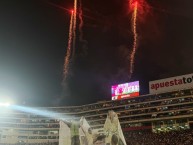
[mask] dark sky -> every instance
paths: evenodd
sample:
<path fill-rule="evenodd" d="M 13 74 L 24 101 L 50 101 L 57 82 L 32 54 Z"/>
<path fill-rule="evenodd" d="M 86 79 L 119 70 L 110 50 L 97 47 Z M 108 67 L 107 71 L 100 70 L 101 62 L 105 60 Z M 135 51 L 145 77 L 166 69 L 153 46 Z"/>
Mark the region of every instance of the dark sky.
<path fill-rule="evenodd" d="M 52 3 L 70 9 L 73 7 L 73 0 L 0 0 L 0 97 L 10 97 L 15 103 L 36 106 L 77 105 L 91 103 L 101 100 L 111 100 L 110 89 L 111 85 L 132 81 L 139 80 L 141 85 L 141 94 L 148 94 L 148 82 L 152 80 L 179 75 L 187 74 L 193 72 L 193 0 L 148 0 L 149 8 L 145 8 L 142 15 L 141 12 L 138 19 L 137 30 L 139 35 L 138 48 L 135 61 L 135 71 L 130 81 L 128 78 L 129 67 L 128 56 L 131 50 L 133 38 L 131 28 L 131 14 L 128 13 L 128 0 L 83 0 L 84 26 L 83 28 L 84 36 L 88 43 L 87 48 L 83 48 L 83 43 L 78 41 L 79 32 L 77 32 L 76 54 L 73 62 L 71 66 L 70 74 L 67 80 L 65 89 L 61 86 L 62 78 L 63 62 L 67 46 L 68 34 L 70 14 L 66 11 L 49 4 Z"/>

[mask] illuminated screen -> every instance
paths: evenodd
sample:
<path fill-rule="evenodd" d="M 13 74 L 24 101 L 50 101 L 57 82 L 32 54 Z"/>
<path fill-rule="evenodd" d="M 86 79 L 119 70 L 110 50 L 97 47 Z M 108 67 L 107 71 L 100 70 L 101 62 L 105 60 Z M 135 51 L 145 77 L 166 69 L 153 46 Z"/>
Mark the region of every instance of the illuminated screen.
<path fill-rule="evenodd" d="M 133 82 L 122 84 L 112 86 L 111 90 L 112 92 L 112 100 L 118 100 L 126 98 L 136 97 L 139 96 L 139 81 L 134 81 L 136 82 Z"/>

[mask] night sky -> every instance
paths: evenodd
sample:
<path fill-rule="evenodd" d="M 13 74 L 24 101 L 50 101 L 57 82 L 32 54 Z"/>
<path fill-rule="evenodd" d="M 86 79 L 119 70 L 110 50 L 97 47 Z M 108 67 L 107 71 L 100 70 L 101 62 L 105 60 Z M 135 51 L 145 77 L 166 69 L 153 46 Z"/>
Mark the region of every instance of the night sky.
<path fill-rule="evenodd" d="M 33 106 L 48 106 L 77 105 L 91 103 L 104 100 L 111 100 L 111 85 L 132 81 L 140 80 L 141 94 L 148 94 L 148 82 L 152 80 L 186 74 L 193 72 L 193 0 L 147 0 L 149 7 L 140 14 L 138 19 L 137 30 L 139 35 L 138 48 L 135 61 L 135 69 L 131 79 L 128 78 L 129 68 L 129 64 L 128 57 L 131 51 L 133 39 L 130 20 L 132 15 L 128 12 L 128 0 L 83 0 L 84 25 L 83 29 L 84 37 L 88 42 L 85 48 L 83 43 L 78 41 L 79 32 L 77 29 L 76 55 L 70 69 L 70 73 L 66 81 L 66 87 L 62 86 L 62 75 L 64 59 L 67 47 L 70 13 L 60 7 L 71 9 L 73 8 L 73 0 L 0 0 L 0 100 L 3 97 L 8 97 L 18 104 Z"/>

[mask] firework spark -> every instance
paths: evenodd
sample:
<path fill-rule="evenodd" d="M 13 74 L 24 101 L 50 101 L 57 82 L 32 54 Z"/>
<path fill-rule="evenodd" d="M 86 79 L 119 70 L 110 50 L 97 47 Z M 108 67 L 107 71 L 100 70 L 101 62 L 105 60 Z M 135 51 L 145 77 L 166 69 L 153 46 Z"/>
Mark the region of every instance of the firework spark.
<path fill-rule="evenodd" d="M 138 3 L 136 0 L 135 2 L 132 0 L 130 0 L 130 8 L 133 12 L 132 13 L 132 29 L 134 38 L 132 51 L 130 57 L 130 70 L 129 77 L 130 79 L 132 75 L 134 70 L 135 56 L 137 48 L 138 35 L 137 32 L 137 21 L 138 7 Z"/>
<path fill-rule="evenodd" d="M 76 46 L 76 32 L 77 18 L 77 0 L 74 0 L 74 7 L 73 20 L 73 48 L 72 59 L 74 57 Z"/>
<path fill-rule="evenodd" d="M 69 34 L 68 45 L 66 55 L 64 62 L 63 78 L 65 80 L 69 71 L 69 67 L 71 52 L 71 48 L 73 37 L 73 32 L 72 34 L 73 30 L 73 23 L 74 11 L 71 11 L 71 17 L 69 30 Z"/>
<path fill-rule="evenodd" d="M 87 48 L 87 44 L 88 42 L 83 38 L 84 34 L 83 31 L 83 27 L 84 23 L 83 18 L 82 3 L 82 0 L 79 0 L 79 21 L 80 19 L 79 28 L 79 33 L 80 33 L 79 37 L 79 41 L 83 43 L 83 49 L 85 52 Z"/>
<path fill-rule="evenodd" d="M 80 18 L 79 29 L 80 35 L 79 40 L 82 41 L 83 39 L 83 30 L 82 29 L 84 22 L 83 23 L 82 12 L 83 14 L 82 9 L 82 4 L 81 0 L 79 0 L 80 4 L 79 9 L 79 20 Z"/>

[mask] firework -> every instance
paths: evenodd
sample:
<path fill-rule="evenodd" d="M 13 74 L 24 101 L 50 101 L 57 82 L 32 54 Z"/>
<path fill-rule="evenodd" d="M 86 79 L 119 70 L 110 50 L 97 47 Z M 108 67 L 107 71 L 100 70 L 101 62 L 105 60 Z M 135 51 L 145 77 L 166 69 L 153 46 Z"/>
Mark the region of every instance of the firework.
<path fill-rule="evenodd" d="M 79 21 L 80 19 L 79 28 L 79 33 L 80 33 L 79 37 L 79 41 L 83 43 L 83 49 L 85 52 L 87 48 L 87 44 L 88 42 L 82 37 L 84 36 L 83 31 L 83 27 L 84 23 L 83 18 L 82 3 L 82 2 L 83 1 L 79 0 Z"/>
<path fill-rule="evenodd" d="M 72 59 L 74 57 L 76 45 L 76 27 L 77 23 L 76 25 L 77 21 L 77 0 L 74 0 L 74 6 L 73 19 L 73 48 Z"/>
<path fill-rule="evenodd" d="M 73 23 L 74 11 L 71 11 L 71 17 L 69 30 L 69 34 L 68 45 L 66 55 L 64 62 L 64 68 L 63 73 L 64 81 L 66 79 L 69 69 L 70 58 L 71 54 L 71 48 L 73 37 L 73 32 L 72 34 L 73 30 Z"/>
<path fill-rule="evenodd" d="M 144 0 L 129 0 L 129 9 L 131 14 L 132 12 L 132 23 L 131 21 L 132 26 L 132 30 L 134 38 L 133 37 L 134 42 L 133 40 L 133 46 L 130 57 L 130 72 L 129 77 L 130 79 L 132 75 L 134 70 L 135 56 L 138 44 L 138 36 L 137 29 L 137 25 L 140 21 L 140 23 L 145 22 L 145 19 L 148 13 L 150 13 L 150 7 L 146 1 Z"/>
<path fill-rule="evenodd" d="M 134 69 L 135 54 L 137 49 L 138 34 L 137 33 L 137 21 L 138 7 L 138 3 L 136 0 L 134 3 L 130 1 L 130 2 L 131 9 L 133 7 L 132 23 L 132 29 L 134 37 L 133 47 L 132 50 L 130 58 L 130 78 L 133 73 Z"/>
<path fill-rule="evenodd" d="M 80 4 L 79 9 L 79 20 L 80 18 L 79 29 L 80 35 L 79 40 L 82 41 L 83 39 L 83 30 L 82 30 L 84 22 L 83 23 L 82 13 L 83 15 L 82 8 L 82 4 L 81 0 L 79 0 Z"/>

